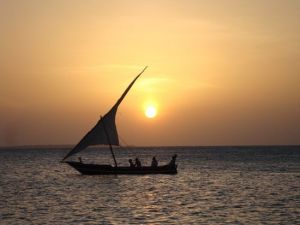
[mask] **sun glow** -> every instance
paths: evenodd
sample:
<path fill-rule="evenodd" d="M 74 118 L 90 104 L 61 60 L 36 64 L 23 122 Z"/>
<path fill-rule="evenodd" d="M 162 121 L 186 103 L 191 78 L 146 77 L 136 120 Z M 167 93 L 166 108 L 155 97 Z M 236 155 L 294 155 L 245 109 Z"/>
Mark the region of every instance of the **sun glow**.
<path fill-rule="evenodd" d="M 150 118 L 154 118 L 157 114 L 157 109 L 153 106 L 149 106 L 145 109 L 145 113 L 146 117 Z"/>

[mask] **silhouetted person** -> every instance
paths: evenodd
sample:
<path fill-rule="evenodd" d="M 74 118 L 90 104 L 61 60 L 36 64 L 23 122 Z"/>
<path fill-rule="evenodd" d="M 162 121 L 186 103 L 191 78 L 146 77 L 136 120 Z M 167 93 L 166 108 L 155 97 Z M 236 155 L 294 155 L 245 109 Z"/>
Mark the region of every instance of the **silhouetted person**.
<path fill-rule="evenodd" d="M 172 157 L 172 158 L 169 164 L 170 166 L 174 167 L 176 162 L 177 154 L 174 154 Z"/>
<path fill-rule="evenodd" d="M 135 166 L 137 167 L 141 167 L 141 163 L 139 159 L 137 157 L 135 160 Z"/>
<path fill-rule="evenodd" d="M 132 159 L 129 159 L 130 168 L 131 167 L 135 167 L 135 166 Z"/>
<path fill-rule="evenodd" d="M 82 163 L 83 163 L 82 160 L 82 158 L 80 157 L 78 157 L 79 162 Z"/>
<path fill-rule="evenodd" d="M 152 158 L 151 167 L 157 167 L 158 165 L 158 160 L 157 162 L 156 157 L 154 157 Z"/>

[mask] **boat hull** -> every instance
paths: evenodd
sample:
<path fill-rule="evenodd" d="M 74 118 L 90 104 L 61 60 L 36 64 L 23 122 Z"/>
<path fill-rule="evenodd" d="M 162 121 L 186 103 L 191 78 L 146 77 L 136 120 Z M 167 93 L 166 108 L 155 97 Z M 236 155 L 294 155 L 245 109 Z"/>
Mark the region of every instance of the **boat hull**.
<path fill-rule="evenodd" d="M 82 174 L 87 175 L 113 175 L 111 174 L 118 175 L 135 175 L 156 174 L 177 174 L 177 165 L 173 166 L 167 165 L 155 167 L 139 167 L 141 168 L 133 167 L 114 167 L 110 165 L 88 164 L 77 162 L 67 161 L 66 163 L 68 164 Z"/>

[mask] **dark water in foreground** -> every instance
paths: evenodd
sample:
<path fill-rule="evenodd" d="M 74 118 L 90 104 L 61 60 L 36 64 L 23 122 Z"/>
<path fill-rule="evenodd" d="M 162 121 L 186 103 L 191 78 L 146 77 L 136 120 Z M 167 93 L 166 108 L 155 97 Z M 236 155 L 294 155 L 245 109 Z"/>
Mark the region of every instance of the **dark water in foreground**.
<path fill-rule="evenodd" d="M 118 161 L 127 164 L 128 158 L 138 155 L 144 163 L 150 163 L 152 155 L 156 155 L 160 163 L 167 162 L 174 153 L 178 154 L 179 173 L 175 175 L 113 176 L 84 176 L 80 175 L 70 167 L 59 162 L 68 150 L 64 149 L 0 149 L 0 224 L 300 224 L 300 147 L 246 147 L 242 148 L 230 147 L 207 148 L 193 147 L 171 147 L 169 148 L 134 148 L 126 150 L 116 150 Z M 108 149 L 98 151 L 94 149 L 82 154 L 85 161 L 112 162 Z"/>

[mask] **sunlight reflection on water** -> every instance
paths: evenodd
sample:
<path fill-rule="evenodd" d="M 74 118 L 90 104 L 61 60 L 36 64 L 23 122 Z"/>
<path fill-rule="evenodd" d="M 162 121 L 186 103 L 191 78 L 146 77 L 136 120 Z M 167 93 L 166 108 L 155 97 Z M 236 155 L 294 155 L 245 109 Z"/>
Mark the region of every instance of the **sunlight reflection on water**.
<path fill-rule="evenodd" d="M 300 222 L 299 211 L 300 202 L 299 198 L 300 156 L 299 148 L 288 150 L 279 150 L 271 153 L 259 149 L 238 151 L 234 150 L 185 148 L 171 148 L 154 151 L 160 162 L 167 162 L 175 151 L 179 156 L 179 175 L 109 176 L 84 176 L 80 175 L 70 167 L 58 162 L 67 151 L 51 150 L 1 150 L 1 179 L 0 214 L 1 224 L 252 224 L 256 223 L 277 224 L 295 224 Z M 139 155 L 143 162 L 150 161 L 154 150 L 144 149 L 133 149 L 132 157 Z M 122 162 L 127 162 L 128 157 L 126 153 L 118 153 L 118 159 Z M 109 155 L 105 153 L 100 153 L 103 161 L 111 160 Z M 98 152 L 91 151 L 90 159 Z"/>

